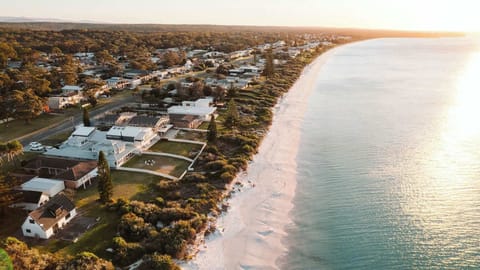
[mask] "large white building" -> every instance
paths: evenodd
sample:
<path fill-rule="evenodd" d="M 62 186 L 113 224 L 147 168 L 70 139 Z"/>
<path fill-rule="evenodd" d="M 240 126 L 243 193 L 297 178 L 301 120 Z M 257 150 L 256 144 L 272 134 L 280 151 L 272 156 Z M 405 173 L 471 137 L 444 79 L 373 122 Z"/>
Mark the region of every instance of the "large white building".
<path fill-rule="evenodd" d="M 69 138 L 57 149 L 50 149 L 44 154 L 49 156 L 69 158 L 85 160 L 98 160 L 99 151 L 102 151 L 105 155 L 110 167 L 116 168 L 119 167 L 131 158 L 134 154 L 139 153 L 148 148 L 155 143 L 158 136 L 151 128 L 133 127 L 120 127 L 114 126 L 107 132 L 100 131 L 93 127 L 78 126 Z"/>
<path fill-rule="evenodd" d="M 183 101 L 181 106 L 173 106 L 168 109 L 168 115 L 190 115 L 194 116 L 203 121 L 208 121 L 215 112 L 217 107 L 211 106 L 212 98 L 205 98 L 203 99 L 199 99 L 195 101 Z"/>

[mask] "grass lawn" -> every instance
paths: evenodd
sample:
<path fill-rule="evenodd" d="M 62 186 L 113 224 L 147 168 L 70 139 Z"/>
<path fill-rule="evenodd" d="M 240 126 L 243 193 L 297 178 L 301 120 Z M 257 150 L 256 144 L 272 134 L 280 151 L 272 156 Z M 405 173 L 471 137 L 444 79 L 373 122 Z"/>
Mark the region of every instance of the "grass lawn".
<path fill-rule="evenodd" d="M 59 122 L 65 119 L 63 115 L 41 114 L 38 118 L 34 119 L 28 124 L 23 120 L 17 119 L 19 120 L 14 120 L 8 123 L 8 127 L 5 123 L 0 124 L 0 141 L 9 141 L 20 137 L 27 134 L 48 126 Z"/>
<path fill-rule="evenodd" d="M 155 195 L 149 188 L 149 184 L 153 183 L 157 183 L 164 178 L 157 176 L 148 174 L 132 172 L 118 171 L 112 170 L 111 174 L 114 187 L 113 192 L 113 198 L 116 199 L 120 198 L 146 201 L 154 199 Z M 96 184 L 95 184 L 85 189 L 86 190 L 80 189 L 75 193 L 75 205 L 79 208 L 90 204 L 98 199 L 98 192 Z"/>
<path fill-rule="evenodd" d="M 98 202 L 93 202 L 87 206 L 88 210 L 87 216 L 98 218 L 101 220 L 91 229 L 81 236 L 77 242 L 62 247 L 62 241 L 57 241 L 61 243 L 51 243 L 49 249 L 56 247 L 62 248 L 58 250 L 51 250 L 61 255 L 68 254 L 73 256 L 83 251 L 93 252 L 99 256 L 107 259 L 111 259 L 112 254 L 107 252 L 106 249 L 112 246 L 112 239 L 116 236 L 117 228 L 120 216 L 115 212 L 108 211 L 105 207 Z"/>
<path fill-rule="evenodd" d="M 110 259 L 112 254 L 106 252 L 107 247 L 111 247 L 111 239 L 116 236 L 117 228 L 120 216 L 115 212 L 109 211 L 97 201 L 98 197 L 98 193 L 96 185 L 92 185 L 85 190 L 80 189 L 76 192 L 74 200 L 79 213 L 89 217 L 100 218 L 99 223 L 82 235 L 76 243 L 70 243 L 60 240 L 53 239 L 46 245 L 38 246 L 40 249 L 52 252 L 57 252 L 61 255 L 67 254 L 74 255 L 84 251 L 90 251 L 104 258 Z M 133 200 L 148 201 L 153 200 L 157 195 L 149 188 L 149 184 L 156 183 L 165 178 L 147 174 L 118 171 L 112 171 L 112 178 L 114 186 L 113 195 L 113 199 L 122 198 Z"/>
<path fill-rule="evenodd" d="M 176 139 L 181 139 L 197 141 L 202 142 L 206 142 L 206 134 L 205 132 L 189 131 L 180 130 L 176 136 Z M 208 122 L 205 122 L 201 124 L 203 125 L 206 124 L 208 128 Z"/>
<path fill-rule="evenodd" d="M 175 158 L 143 154 L 143 155 L 134 157 L 127 162 L 123 167 L 127 167 L 141 169 L 149 170 L 162 173 L 171 175 L 175 177 L 179 177 L 187 168 L 191 164 L 187 161 Z M 153 165 L 147 165 L 145 161 L 154 161 Z"/>
<path fill-rule="evenodd" d="M 184 143 L 180 142 L 166 141 L 161 140 L 154 145 L 149 149 L 149 151 L 156 152 L 160 152 L 174 154 L 184 156 L 192 159 L 201 148 L 203 146 L 199 144 Z"/>

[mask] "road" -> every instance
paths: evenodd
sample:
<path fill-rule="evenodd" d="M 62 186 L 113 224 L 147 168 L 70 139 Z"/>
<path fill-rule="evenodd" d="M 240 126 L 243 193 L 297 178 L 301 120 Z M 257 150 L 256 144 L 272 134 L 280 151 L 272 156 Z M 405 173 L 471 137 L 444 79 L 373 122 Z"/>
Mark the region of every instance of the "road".
<path fill-rule="evenodd" d="M 20 141 L 24 146 L 28 145 L 30 142 L 43 140 L 49 137 L 68 130 L 72 130 L 77 125 L 81 124 L 83 120 L 81 112 L 78 115 L 74 116 L 68 121 L 62 121 L 62 123 L 57 126 L 52 128 L 32 135 L 22 139 Z M 135 97 L 131 95 L 126 96 L 122 96 L 117 97 L 117 96 L 112 97 L 112 101 L 100 107 L 89 110 L 89 115 L 91 119 L 97 116 L 105 113 L 114 109 L 119 108 L 128 103 L 135 102 Z"/>

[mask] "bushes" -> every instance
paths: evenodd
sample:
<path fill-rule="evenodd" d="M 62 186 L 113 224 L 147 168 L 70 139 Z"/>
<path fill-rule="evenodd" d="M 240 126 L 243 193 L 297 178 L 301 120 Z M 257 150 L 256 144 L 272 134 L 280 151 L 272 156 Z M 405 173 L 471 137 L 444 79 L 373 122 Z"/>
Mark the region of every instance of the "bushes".
<path fill-rule="evenodd" d="M 136 269 L 141 270 L 180 270 L 181 268 L 176 265 L 173 261 L 171 257 L 167 255 L 162 255 L 155 253 L 156 254 L 149 255 L 145 255 L 142 259 L 142 264 Z"/>
<path fill-rule="evenodd" d="M 153 228 L 151 224 L 145 222 L 143 218 L 139 217 L 133 213 L 127 213 L 121 217 L 120 222 L 118 226 L 118 230 L 121 236 L 131 241 L 139 241 L 147 236 L 149 230 Z"/>
<path fill-rule="evenodd" d="M 124 238 L 120 237 L 113 238 L 114 258 L 115 263 L 122 265 L 128 265 L 136 261 L 141 258 L 141 257 L 145 252 L 145 248 L 139 243 L 127 243 Z"/>

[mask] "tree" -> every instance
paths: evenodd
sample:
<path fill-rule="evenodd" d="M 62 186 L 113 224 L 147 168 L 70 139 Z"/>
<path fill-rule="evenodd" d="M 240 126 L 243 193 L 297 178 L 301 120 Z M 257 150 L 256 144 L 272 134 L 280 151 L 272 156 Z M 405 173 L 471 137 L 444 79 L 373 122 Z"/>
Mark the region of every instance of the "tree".
<path fill-rule="evenodd" d="M 11 141 L 5 144 L 6 148 L 6 153 L 5 153 L 7 157 L 7 161 L 12 161 L 19 155 L 23 154 L 23 145 L 17 140 L 13 141 Z"/>
<path fill-rule="evenodd" d="M 28 89 L 24 91 L 16 90 L 13 91 L 13 101 L 16 107 L 15 116 L 20 119 L 24 119 L 27 124 L 34 118 L 38 116 L 43 112 L 44 104 L 44 100 L 35 94 L 32 89 Z"/>
<path fill-rule="evenodd" d="M 217 130 L 216 123 L 214 115 L 212 115 L 210 121 L 208 128 L 207 135 L 207 139 L 209 143 L 215 143 L 217 139 Z"/>
<path fill-rule="evenodd" d="M 83 125 L 86 127 L 92 126 L 91 125 L 89 114 L 87 109 L 85 108 L 83 108 Z"/>
<path fill-rule="evenodd" d="M 264 74 L 266 77 L 270 77 L 274 75 L 274 66 L 273 59 L 274 61 L 272 50 L 273 49 L 269 48 L 266 53 L 265 58 L 266 56 L 266 61 L 264 70 Z"/>
<path fill-rule="evenodd" d="M 4 216 L 6 212 L 6 209 L 11 205 L 17 202 L 21 197 L 21 193 L 14 188 L 17 184 L 19 184 L 17 180 L 15 178 L 8 176 L 4 175 L 0 175 L 0 216 Z"/>
<path fill-rule="evenodd" d="M 224 125 L 227 127 L 232 128 L 238 125 L 239 121 L 239 114 L 237 109 L 236 104 L 233 98 L 231 98 L 227 106 L 227 110 L 225 118 Z"/>
<path fill-rule="evenodd" d="M 113 193 L 113 185 L 111 177 L 109 165 L 107 160 L 103 151 L 99 151 L 98 168 L 98 173 L 97 171 L 98 177 L 98 190 L 100 198 L 100 201 L 104 202 L 105 203 L 111 200 Z"/>

